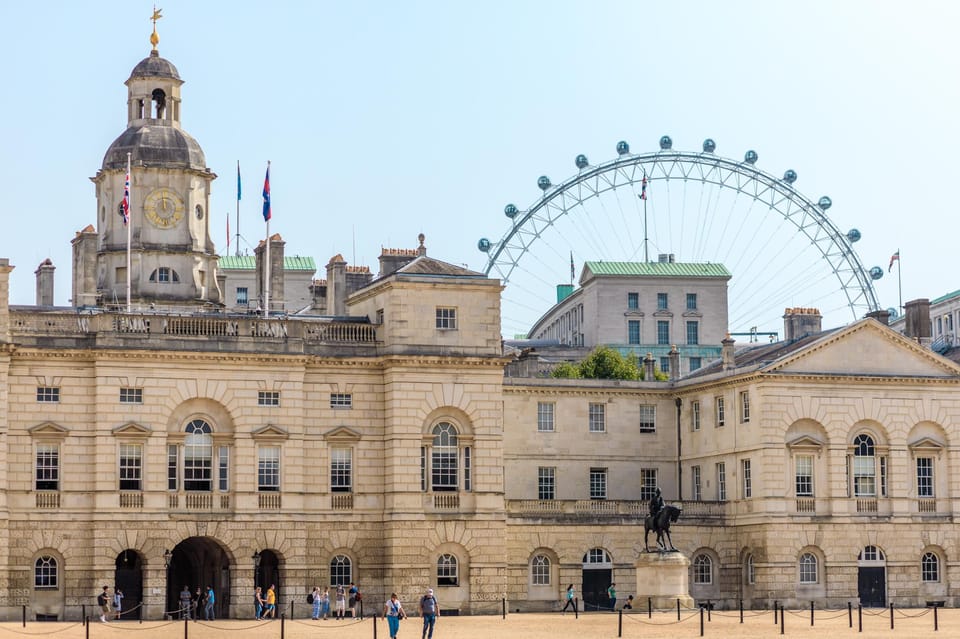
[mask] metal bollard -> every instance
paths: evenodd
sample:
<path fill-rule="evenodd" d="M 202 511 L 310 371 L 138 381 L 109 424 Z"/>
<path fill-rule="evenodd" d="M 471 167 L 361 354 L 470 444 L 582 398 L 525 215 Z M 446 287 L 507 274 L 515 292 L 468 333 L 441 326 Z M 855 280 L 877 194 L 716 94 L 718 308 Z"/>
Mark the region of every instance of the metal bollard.
<path fill-rule="evenodd" d="M 502 619 L 506 620 L 505 619 L 506 615 L 506 599 L 504 596 L 502 599 Z"/>
<path fill-rule="evenodd" d="M 780 610 L 780 634 L 783 635 L 784 633 L 784 620 L 785 616 L 784 607 L 781 603 Z"/>
<path fill-rule="evenodd" d="M 378 613 L 374 612 L 373 617 L 373 639 L 377 639 L 377 614 Z"/>
<path fill-rule="evenodd" d="M 862 633 L 862 604 L 858 603 L 858 632 Z"/>
<path fill-rule="evenodd" d="M 22 605 L 22 626 L 26 628 L 26 605 Z"/>
<path fill-rule="evenodd" d="M 710 600 L 708 600 L 707 603 L 707 620 L 708 622 L 712 621 L 712 604 Z"/>
<path fill-rule="evenodd" d="M 184 639 L 188 639 L 189 616 L 189 615 L 188 615 L 184 617 Z"/>
<path fill-rule="evenodd" d="M 848 627 L 851 628 L 853 627 L 852 622 L 852 602 L 848 601 Z"/>
<path fill-rule="evenodd" d="M 814 603 L 812 600 L 810 603 L 810 624 L 812 628 L 814 625 Z"/>
<path fill-rule="evenodd" d="M 648 602 L 648 618 L 652 618 L 652 598 L 648 596 L 647 604 Z"/>
<path fill-rule="evenodd" d="M 623 611 L 622 608 L 619 612 L 618 625 L 618 637 L 622 637 L 622 625 Z"/>
<path fill-rule="evenodd" d="M 889 605 L 890 625 L 890 629 L 893 630 L 894 628 L 894 605 L 892 601 L 891 601 Z"/>
<path fill-rule="evenodd" d="M 285 615 L 281 613 L 281 639 L 284 639 L 285 635 Z"/>
<path fill-rule="evenodd" d="M 704 635 L 704 608 L 701 604 L 700 611 L 700 636 L 703 637 Z"/>
<path fill-rule="evenodd" d="M 776 625 L 778 622 L 778 606 L 779 602 L 775 600 L 774 603 L 773 609 L 774 613 L 774 624 Z"/>
<path fill-rule="evenodd" d="M 574 607 L 575 619 L 578 619 L 578 599 L 574 597 Z"/>
<path fill-rule="evenodd" d="M 739 601 L 739 623 L 742 624 L 744 623 L 743 618 L 744 620 L 744 612 L 743 601 L 741 598 Z"/>
<path fill-rule="evenodd" d="M 938 632 L 938 606 L 934 606 L 934 630 Z"/>
<path fill-rule="evenodd" d="M 681 617 L 681 613 L 680 600 L 681 599 L 677 598 L 677 620 L 680 621 Z"/>

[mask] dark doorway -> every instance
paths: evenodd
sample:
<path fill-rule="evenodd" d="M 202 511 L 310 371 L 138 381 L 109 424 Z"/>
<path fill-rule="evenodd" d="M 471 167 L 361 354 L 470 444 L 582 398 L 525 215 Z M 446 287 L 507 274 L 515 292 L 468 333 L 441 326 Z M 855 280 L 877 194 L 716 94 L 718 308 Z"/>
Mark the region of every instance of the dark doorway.
<path fill-rule="evenodd" d="M 885 586 L 885 567 L 864 567 L 862 566 L 858 568 L 858 592 L 861 605 L 867 607 L 886 607 Z"/>
<path fill-rule="evenodd" d="M 271 585 L 275 586 L 275 591 L 277 611 L 277 615 L 279 618 L 281 607 L 281 587 L 279 565 L 279 559 L 277 555 L 274 551 L 268 549 L 260 552 L 260 563 L 256 577 L 256 584 L 262 587 L 263 596 L 266 597 L 267 590 Z"/>
<path fill-rule="evenodd" d="M 582 572 L 582 588 L 583 610 L 587 611 L 601 609 L 608 609 L 610 605 L 606 590 L 610 586 L 612 578 L 612 569 L 584 569 Z"/>
<path fill-rule="evenodd" d="M 193 594 L 199 587 L 205 592 L 207 586 L 212 586 L 215 594 L 215 615 L 217 619 L 230 617 L 229 603 L 230 599 L 230 560 L 223 548 L 214 539 L 203 537 L 192 537 L 181 542 L 173 549 L 167 576 L 166 611 L 175 613 L 180 608 L 179 595 L 185 585 Z M 201 619 L 204 611 L 200 610 Z"/>
<path fill-rule="evenodd" d="M 121 602 L 121 620 L 141 620 L 143 591 L 142 560 L 140 555 L 136 550 L 126 549 L 117 556 L 115 564 L 115 573 L 114 584 L 115 588 L 121 591 L 123 595 Z"/>

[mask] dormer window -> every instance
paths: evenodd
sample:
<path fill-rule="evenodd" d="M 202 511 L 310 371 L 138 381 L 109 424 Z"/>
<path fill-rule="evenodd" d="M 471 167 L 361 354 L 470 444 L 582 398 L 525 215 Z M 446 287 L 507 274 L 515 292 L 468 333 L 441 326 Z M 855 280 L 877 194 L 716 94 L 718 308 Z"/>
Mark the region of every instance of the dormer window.
<path fill-rule="evenodd" d="M 180 279 L 178 274 L 171 267 L 160 267 L 152 272 L 148 281 L 155 283 L 179 283 Z"/>

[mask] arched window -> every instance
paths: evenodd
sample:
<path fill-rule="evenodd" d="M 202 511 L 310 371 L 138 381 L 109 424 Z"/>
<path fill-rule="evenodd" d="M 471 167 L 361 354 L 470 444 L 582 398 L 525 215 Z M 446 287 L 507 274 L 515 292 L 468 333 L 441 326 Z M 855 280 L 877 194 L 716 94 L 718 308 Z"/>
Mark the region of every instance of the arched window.
<path fill-rule="evenodd" d="M 532 585 L 539 586 L 549 586 L 551 582 L 550 574 L 551 564 L 550 559 L 543 555 L 536 555 L 533 559 L 531 565 Z"/>
<path fill-rule="evenodd" d="M 153 90 L 151 95 L 153 108 L 153 117 L 156 119 L 163 119 L 164 117 L 166 97 L 165 92 L 161 89 L 158 88 Z"/>
<path fill-rule="evenodd" d="M 938 556 L 932 552 L 927 552 L 922 556 L 921 563 L 921 578 L 923 583 L 934 583 L 940 581 L 940 561 Z"/>
<path fill-rule="evenodd" d="M 748 585 L 754 585 L 756 581 L 755 564 L 754 560 L 754 556 L 751 554 L 747 556 L 745 563 L 745 583 Z"/>
<path fill-rule="evenodd" d="M 585 568 L 588 564 L 590 568 L 608 567 L 612 568 L 612 561 L 610 556 L 603 548 L 591 548 L 583 557 L 582 562 Z"/>
<path fill-rule="evenodd" d="M 862 562 L 885 562 L 885 556 L 882 550 L 877 547 L 872 545 L 869 545 L 864 547 L 864 548 L 858 556 L 858 560 Z"/>
<path fill-rule="evenodd" d="M 35 562 L 35 589 L 54 589 L 58 588 L 58 566 L 56 558 L 48 556 L 41 556 Z"/>
<path fill-rule="evenodd" d="M 450 554 L 441 554 L 437 561 L 437 582 L 438 586 L 458 586 L 458 562 L 456 557 Z"/>
<path fill-rule="evenodd" d="M 448 422 L 441 422 L 433 428 L 433 443 L 431 459 L 432 479 L 432 490 L 437 491 L 456 491 L 458 487 L 458 434 L 456 428 Z"/>
<path fill-rule="evenodd" d="M 707 585 L 712 584 L 712 560 L 707 554 L 698 554 L 693 561 L 693 580 L 694 584 Z"/>
<path fill-rule="evenodd" d="M 808 552 L 801 555 L 799 562 L 799 580 L 801 584 L 813 584 L 818 583 L 818 558 L 813 554 Z"/>
<path fill-rule="evenodd" d="M 184 443 L 184 490 L 189 491 L 212 491 L 212 470 L 213 448 L 212 427 L 202 419 L 195 419 L 187 424 L 185 431 L 186 435 Z"/>
<path fill-rule="evenodd" d="M 330 583 L 335 586 L 340 585 L 348 585 L 353 581 L 352 576 L 352 565 L 349 557 L 342 555 L 337 555 L 330 561 Z"/>
<path fill-rule="evenodd" d="M 163 284 L 170 283 L 179 283 L 180 279 L 178 273 L 170 267 L 159 267 L 152 272 L 149 278 L 150 282 Z"/>
<path fill-rule="evenodd" d="M 869 435 L 861 434 L 854 439 L 853 464 L 853 480 L 854 496 L 859 497 L 873 497 L 877 496 L 876 483 L 876 462 L 874 441 Z"/>

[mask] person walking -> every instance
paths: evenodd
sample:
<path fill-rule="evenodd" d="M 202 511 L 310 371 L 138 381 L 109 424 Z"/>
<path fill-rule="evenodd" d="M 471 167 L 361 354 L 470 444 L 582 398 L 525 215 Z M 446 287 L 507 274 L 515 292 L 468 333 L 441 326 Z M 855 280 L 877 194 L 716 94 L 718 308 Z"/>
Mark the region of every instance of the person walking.
<path fill-rule="evenodd" d="M 119 588 L 115 587 L 114 591 L 113 600 L 113 605 L 115 618 L 119 620 L 121 616 L 122 602 L 124 596 L 122 592 Z"/>
<path fill-rule="evenodd" d="M 319 587 L 315 586 L 311 594 L 312 600 L 312 620 L 318 620 L 320 617 L 322 607 L 321 594 Z"/>
<path fill-rule="evenodd" d="M 205 620 L 210 621 L 215 620 L 215 594 L 212 586 L 208 585 L 206 591 L 204 612 Z"/>
<path fill-rule="evenodd" d="M 101 609 L 100 621 L 105 623 L 108 622 L 108 617 L 110 613 L 110 598 L 108 590 L 108 586 L 104 585 L 101 593 L 97 597 L 97 603 Z"/>
<path fill-rule="evenodd" d="M 262 589 L 259 585 L 255 589 L 254 599 L 255 609 L 255 620 L 261 620 L 263 615 L 265 602 L 262 595 Z"/>
<path fill-rule="evenodd" d="M 440 607 L 434 595 L 433 589 L 428 589 L 425 595 L 421 598 L 419 608 L 423 621 L 422 639 L 432 639 L 434 628 L 438 617 L 440 613 Z"/>
<path fill-rule="evenodd" d="M 615 587 L 616 583 L 611 583 L 607 590 L 607 594 L 610 601 L 610 608 L 613 612 L 616 608 L 617 595 Z"/>
<path fill-rule="evenodd" d="M 394 591 L 391 595 L 389 600 L 385 603 L 384 610 L 384 615 L 387 619 L 389 628 L 390 639 L 395 639 L 399 630 L 400 620 L 406 616 L 396 593 Z"/>
<path fill-rule="evenodd" d="M 275 585 L 272 584 L 267 590 L 266 605 L 263 616 L 271 619 L 275 619 L 276 609 L 276 602 Z"/>
<path fill-rule="evenodd" d="M 348 601 L 347 606 L 350 612 L 351 618 L 356 618 L 356 597 L 358 590 L 355 584 L 352 581 L 349 585 L 348 593 Z"/>
<path fill-rule="evenodd" d="M 572 607 L 576 614 L 575 590 L 573 584 L 570 584 L 566 590 L 565 596 L 566 598 L 566 602 L 562 610 L 562 614 L 564 614 L 568 607 Z"/>

